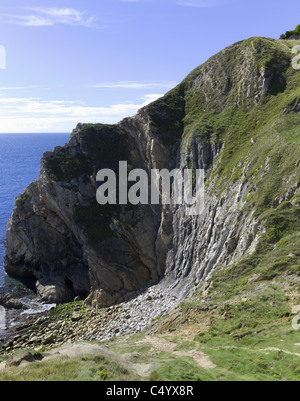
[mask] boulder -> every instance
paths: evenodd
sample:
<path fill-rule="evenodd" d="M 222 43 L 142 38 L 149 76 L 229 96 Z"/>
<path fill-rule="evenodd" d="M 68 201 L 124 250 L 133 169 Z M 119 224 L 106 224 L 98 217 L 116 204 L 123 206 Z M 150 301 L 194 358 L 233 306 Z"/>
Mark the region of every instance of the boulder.
<path fill-rule="evenodd" d="M 18 310 L 23 309 L 27 309 L 28 307 L 19 301 L 13 298 L 10 294 L 5 294 L 3 297 L 0 293 L 0 305 L 6 308 L 7 309 L 16 309 Z"/>
<path fill-rule="evenodd" d="M 46 345 L 53 344 L 55 341 L 56 337 L 56 333 L 54 331 L 53 333 L 49 333 L 45 335 L 42 341 L 43 344 Z"/>
<path fill-rule="evenodd" d="M 34 357 L 30 352 L 26 350 L 18 353 L 11 358 L 6 364 L 6 368 L 11 367 L 16 367 L 20 365 L 23 361 L 29 362 L 33 362 L 35 358 Z"/>
<path fill-rule="evenodd" d="M 66 284 L 64 280 L 60 278 L 46 280 L 48 279 L 37 280 L 36 287 L 38 297 L 44 302 L 49 303 L 61 303 L 68 302 L 72 300 L 72 291 Z"/>

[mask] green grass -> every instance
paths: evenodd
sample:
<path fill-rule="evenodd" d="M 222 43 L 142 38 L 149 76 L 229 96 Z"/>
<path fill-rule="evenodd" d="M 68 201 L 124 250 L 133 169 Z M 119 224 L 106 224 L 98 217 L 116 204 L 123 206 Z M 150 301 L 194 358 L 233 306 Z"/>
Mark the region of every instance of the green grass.
<path fill-rule="evenodd" d="M 150 115 L 151 121 L 156 133 L 164 145 L 173 145 L 181 138 L 183 131 L 184 106 L 183 89 L 179 84 L 177 87 L 158 100 L 147 107 L 147 113 Z"/>
<path fill-rule="evenodd" d="M 55 318 L 60 319 L 64 318 L 68 319 L 75 312 L 79 312 L 83 315 L 88 312 L 87 311 L 88 307 L 84 305 L 83 301 L 74 301 L 76 302 L 71 302 L 60 304 L 55 307 L 55 309 L 51 310 L 49 316 Z"/>
<path fill-rule="evenodd" d="M 300 355 L 299 338 L 299 332 L 292 329 L 292 318 L 288 298 L 279 282 L 278 285 L 262 282 L 247 284 L 238 284 L 238 291 L 234 291 L 229 286 L 224 284 L 224 275 L 213 287 L 210 294 L 211 298 L 210 303 L 219 305 L 215 313 L 211 314 L 209 331 L 201 332 L 195 336 L 194 340 L 202 351 L 209 355 L 212 362 L 216 365 L 215 369 L 200 373 L 200 380 L 269 381 L 287 381 L 300 379 L 300 366 L 299 361 Z M 200 322 L 202 310 L 200 299 L 195 299 L 187 305 L 182 305 L 184 313 L 192 310 L 199 314 Z M 233 276 L 227 278 L 227 284 L 233 281 Z M 160 380 L 165 377 L 160 370 Z M 193 344 L 188 344 L 188 348 L 193 348 Z M 183 342 L 179 347 L 185 346 Z"/>
<path fill-rule="evenodd" d="M 300 347 L 293 345 L 299 342 L 299 333 L 291 329 L 290 323 L 280 325 L 275 323 L 274 325 L 266 326 L 265 331 L 259 334 L 253 334 L 237 340 L 232 335 L 224 333 L 208 338 L 205 343 L 200 343 L 199 348 L 207 354 L 216 366 L 214 369 L 207 370 L 199 366 L 189 357 L 173 358 L 161 363 L 160 367 L 150 374 L 150 380 L 165 381 L 163 380 L 180 381 L 190 380 L 197 381 L 298 381 L 300 377 L 299 355 Z M 196 337 L 195 341 L 196 343 L 200 340 Z M 189 346 L 195 348 L 195 343 Z"/>
<path fill-rule="evenodd" d="M 138 379 L 138 377 L 127 369 L 123 367 L 118 363 L 100 355 L 87 355 L 85 356 L 77 357 L 73 358 L 63 357 L 56 358 L 50 361 L 40 362 L 32 362 L 29 366 L 21 368 L 10 368 L 0 372 L 0 381 L 110 381 L 108 380 L 117 381 L 134 381 Z"/>
<path fill-rule="evenodd" d="M 88 173 L 88 161 L 86 157 L 82 155 L 78 155 L 74 157 L 69 156 L 65 154 L 63 155 L 54 153 L 47 157 L 46 165 L 47 171 L 51 179 L 62 182 L 67 182 L 73 178 L 78 177 L 87 173 Z"/>
<path fill-rule="evenodd" d="M 221 313 L 226 313 L 226 318 L 212 318 L 212 325 L 207 333 L 198 336 L 198 341 L 205 343 L 214 337 L 218 337 L 224 335 L 229 335 L 238 340 L 258 332 L 269 324 L 283 317 L 289 316 L 290 312 L 287 302 L 287 298 L 284 294 L 278 293 L 278 289 L 273 290 L 269 289 L 258 296 L 254 294 L 246 301 L 241 301 L 236 304 L 226 304 L 218 311 Z"/>
<path fill-rule="evenodd" d="M 285 354 L 281 351 L 265 352 L 260 352 L 256 350 L 251 350 L 251 348 L 245 349 L 241 347 L 233 348 L 229 348 L 221 347 L 216 350 L 211 349 L 210 353 L 214 361 L 218 366 L 218 371 L 220 372 L 220 376 L 227 380 L 244 381 L 279 381 L 284 380 L 288 381 L 293 380 L 298 381 L 300 377 L 299 366 L 299 357 Z M 218 378 L 217 371 L 213 372 L 217 379 Z"/>
<path fill-rule="evenodd" d="M 154 381 L 201 381 L 205 373 L 205 369 L 198 366 L 192 358 L 186 357 L 182 357 L 178 358 L 175 358 L 166 362 L 162 363 L 160 367 L 151 373 L 149 380 Z"/>
<path fill-rule="evenodd" d="M 224 334 L 208 338 L 202 349 L 210 356 L 212 360 L 217 366 L 214 375 L 218 372 L 223 372 L 224 377 L 236 380 L 267 381 L 271 380 L 280 381 L 300 380 L 300 374 L 299 355 L 299 347 L 293 345 L 299 341 L 299 333 L 291 329 L 291 323 L 283 323 L 279 324 L 275 322 L 273 324 L 264 326 L 264 330 L 259 333 L 254 333 L 238 340 L 233 336 Z"/>
<path fill-rule="evenodd" d="M 94 172 L 98 172 L 99 168 L 104 164 L 114 164 L 127 159 L 128 139 L 126 133 L 124 132 L 118 127 L 114 125 L 94 124 L 84 124 L 80 134 L 81 148 L 89 154 L 89 162 L 94 169 Z"/>

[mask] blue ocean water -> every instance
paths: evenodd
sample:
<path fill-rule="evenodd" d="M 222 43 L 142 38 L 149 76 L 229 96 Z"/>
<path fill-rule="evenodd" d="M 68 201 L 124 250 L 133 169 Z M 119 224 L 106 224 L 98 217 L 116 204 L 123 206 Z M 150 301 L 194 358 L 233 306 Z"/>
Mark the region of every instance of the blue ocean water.
<path fill-rule="evenodd" d="M 11 216 L 14 208 L 14 203 L 15 197 L 23 193 L 24 190 L 30 183 L 35 181 L 38 177 L 40 169 L 40 161 L 45 151 L 52 151 L 55 146 L 63 146 L 68 140 L 70 134 L 63 133 L 61 134 L 56 133 L 54 134 L 0 134 L 0 291 L 6 292 L 6 288 L 13 287 L 15 283 L 7 277 L 4 271 L 4 243 L 7 223 Z"/>

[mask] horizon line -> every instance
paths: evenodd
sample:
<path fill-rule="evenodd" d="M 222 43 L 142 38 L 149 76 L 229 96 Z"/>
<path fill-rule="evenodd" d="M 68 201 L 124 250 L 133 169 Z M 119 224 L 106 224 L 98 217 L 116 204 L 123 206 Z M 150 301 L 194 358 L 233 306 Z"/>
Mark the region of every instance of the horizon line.
<path fill-rule="evenodd" d="M 50 131 L 52 132 L 0 132 L 0 135 L 5 135 L 22 134 L 20 135 L 27 134 L 42 134 L 40 135 L 45 134 L 70 134 L 73 132 L 60 132 L 56 131 L 58 132 Z"/>

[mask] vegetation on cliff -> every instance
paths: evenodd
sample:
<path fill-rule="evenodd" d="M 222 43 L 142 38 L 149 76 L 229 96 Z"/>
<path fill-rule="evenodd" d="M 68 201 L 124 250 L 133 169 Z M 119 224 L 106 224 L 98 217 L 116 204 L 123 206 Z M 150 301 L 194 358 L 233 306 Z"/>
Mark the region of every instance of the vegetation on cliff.
<path fill-rule="evenodd" d="M 300 304 L 300 100 L 300 71 L 292 67 L 294 41 L 288 38 L 298 33 L 298 27 L 283 39 L 251 38 L 228 47 L 191 72 L 185 80 L 159 100 L 144 108 L 138 116 L 130 121 L 137 134 L 137 148 L 150 147 L 146 140 L 156 138 L 168 155 L 177 154 L 190 167 L 196 168 L 204 160 L 209 203 L 207 209 L 216 211 L 206 215 L 210 225 L 205 233 L 207 239 L 189 236 L 193 231 L 187 223 L 177 226 L 177 221 L 171 222 L 176 230 L 173 243 L 167 246 L 169 251 L 178 236 L 180 245 L 172 255 L 173 259 L 178 251 L 181 266 L 190 256 L 198 252 L 199 266 L 190 262 L 188 273 L 176 272 L 178 284 L 199 267 L 205 257 L 210 258 L 201 273 L 206 280 L 194 280 L 194 293 L 174 310 L 155 319 L 151 328 L 154 340 L 147 336 L 124 339 L 114 338 L 108 344 L 119 354 L 139 350 L 138 363 L 152 362 L 147 378 L 154 380 L 296 380 L 300 379 L 298 331 L 292 327 L 293 309 Z M 115 168 L 118 161 L 132 157 L 128 134 L 123 125 L 109 126 L 88 124 L 80 127 L 67 147 L 58 149 L 44 158 L 48 176 L 56 183 L 69 186 L 73 178 L 87 180 L 103 167 Z M 145 220 L 145 227 L 134 236 L 134 227 L 120 227 L 118 233 L 111 231 L 111 220 L 120 218 L 121 210 L 97 205 L 95 200 L 85 197 L 72 216 L 87 236 L 87 244 L 98 250 L 101 242 L 119 235 L 136 250 L 140 244 L 138 240 L 148 231 L 157 234 L 159 224 L 150 227 L 143 209 L 138 222 Z M 124 284 L 142 274 L 135 274 L 142 261 L 153 260 L 153 253 L 143 254 L 137 263 L 130 253 L 123 252 L 131 269 L 121 270 L 121 260 L 114 264 L 112 289 L 118 293 Z M 112 374 L 104 378 L 92 372 L 91 379 L 114 379 L 113 368 L 107 360 L 101 367 Z M 112 265 L 102 275 L 95 264 L 92 268 L 101 276 L 100 284 L 106 280 Z M 139 136 L 149 122 L 151 137 Z M 212 157 L 202 156 L 206 148 L 216 149 Z M 78 323 L 83 333 L 88 328 L 85 318 Z M 75 360 L 73 368 L 79 370 L 83 361 Z M 174 270 L 174 260 L 169 256 L 169 271 Z M 100 257 L 96 260 L 104 264 L 112 261 Z M 120 315 L 121 321 L 127 321 L 131 316 Z M 220 246 L 218 240 L 223 234 L 226 239 Z M 184 239 L 189 247 L 180 248 Z M 59 323 L 58 333 L 66 326 Z M 30 203 L 30 196 L 26 194 L 26 205 Z M 198 225 L 209 223 L 199 219 Z M 220 217 L 216 223 L 217 209 Z M 75 185 L 74 193 L 80 192 Z M 229 208 L 235 204 L 234 212 Z M 201 242 L 201 248 L 194 247 Z M 145 160 L 137 160 L 142 165 Z"/>
<path fill-rule="evenodd" d="M 294 30 L 290 31 L 286 31 L 286 33 L 281 35 L 280 38 L 281 39 L 289 39 L 290 37 L 295 35 L 296 36 L 300 36 L 300 23 Z"/>
<path fill-rule="evenodd" d="M 104 166 L 117 167 L 119 160 L 123 160 L 126 156 L 127 150 L 127 139 L 124 132 L 114 126 L 99 124 L 83 124 L 79 134 L 79 140 L 83 151 L 74 155 L 70 155 L 67 148 L 59 148 L 53 152 L 48 152 L 45 156 L 46 170 L 52 180 L 63 182 L 67 182 L 74 178 L 81 176 L 96 174 Z"/>

